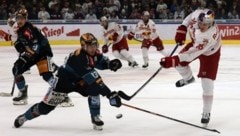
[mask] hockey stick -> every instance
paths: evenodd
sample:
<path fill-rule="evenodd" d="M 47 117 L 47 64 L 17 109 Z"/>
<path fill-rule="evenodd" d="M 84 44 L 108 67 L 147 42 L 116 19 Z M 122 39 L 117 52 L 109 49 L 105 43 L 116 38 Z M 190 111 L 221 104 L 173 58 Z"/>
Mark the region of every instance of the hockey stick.
<path fill-rule="evenodd" d="M 3 97 L 9 97 L 13 96 L 13 95 L 15 88 L 15 77 L 14 75 L 14 80 L 13 81 L 11 93 L 1 92 L 0 91 L 0 96 Z"/>
<path fill-rule="evenodd" d="M 118 95 L 122 98 L 129 101 L 130 100 L 138 93 L 153 79 L 159 72 L 162 68 L 161 66 L 159 69 L 158 67 L 158 70 L 144 83 L 135 93 L 130 96 L 125 93 L 122 91 L 118 91 Z M 172 51 L 170 55 L 171 57 L 177 49 L 179 45 L 180 44 L 176 44 L 176 45 Z"/>
<path fill-rule="evenodd" d="M 211 129 L 203 127 L 190 123 L 180 120 L 170 117 L 160 114 L 150 111 L 140 108 L 130 105 L 123 103 L 121 104 L 127 107 L 141 111 L 147 113 L 158 116 L 168 119 L 174 121 L 184 124 L 198 128 L 209 131 L 219 133 L 220 135 L 220 132 L 219 131 L 215 129 Z"/>

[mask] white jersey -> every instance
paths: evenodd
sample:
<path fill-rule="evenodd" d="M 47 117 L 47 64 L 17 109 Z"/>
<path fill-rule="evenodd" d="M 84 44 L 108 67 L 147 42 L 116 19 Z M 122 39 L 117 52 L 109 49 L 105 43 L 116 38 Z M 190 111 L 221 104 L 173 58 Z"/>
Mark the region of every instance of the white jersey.
<path fill-rule="evenodd" d="M 199 28 L 198 25 L 198 17 L 200 14 L 201 13 L 205 11 L 201 9 L 198 9 L 196 10 L 187 16 L 182 23 L 182 25 L 186 26 L 188 28 L 191 39 L 192 38 L 194 37 L 192 36 L 194 31 Z"/>
<path fill-rule="evenodd" d="M 208 56 L 213 54 L 216 53 L 221 46 L 221 36 L 219 31 L 216 25 L 214 25 L 211 27 L 206 31 L 205 32 L 201 32 L 200 29 L 196 29 L 192 36 L 193 36 L 194 41 L 194 45 L 187 51 L 178 55 L 181 63 L 183 61 L 190 62 L 199 56 L 202 55 Z"/>
<path fill-rule="evenodd" d="M 110 22 L 112 23 L 108 23 L 108 26 L 106 30 L 103 26 L 102 29 L 103 34 L 102 37 L 103 35 L 104 44 L 107 44 L 109 42 L 109 38 L 113 36 L 115 32 L 116 34 L 117 32 L 118 36 L 116 41 L 113 41 L 113 44 L 117 43 L 123 38 L 124 34 L 122 26 L 121 26 L 118 24 L 114 22 Z"/>
<path fill-rule="evenodd" d="M 140 20 L 137 25 L 135 29 L 136 30 L 131 31 L 136 34 L 137 33 L 142 34 L 144 40 L 145 39 L 149 39 L 153 40 L 157 38 L 158 36 L 159 38 L 159 35 L 156 30 L 157 30 L 156 27 L 155 22 L 154 24 L 153 20 L 149 19 L 148 23 L 146 24 L 142 21 L 144 20 Z"/>
<path fill-rule="evenodd" d="M 10 36 L 11 34 L 11 39 L 14 43 L 17 39 L 17 35 L 18 25 L 16 21 L 11 28 L 11 26 L 9 26 L 8 32 Z"/>

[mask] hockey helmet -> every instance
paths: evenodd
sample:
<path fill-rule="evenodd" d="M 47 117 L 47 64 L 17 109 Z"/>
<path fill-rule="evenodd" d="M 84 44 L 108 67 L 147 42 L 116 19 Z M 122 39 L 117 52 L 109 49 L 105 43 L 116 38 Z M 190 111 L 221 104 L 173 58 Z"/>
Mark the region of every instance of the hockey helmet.
<path fill-rule="evenodd" d="M 205 11 L 201 13 L 200 14 L 198 17 L 198 21 L 203 23 L 210 24 L 211 27 L 214 23 L 214 20 L 215 16 L 213 11 L 208 9 L 205 9 L 207 10 L 203 10 Z"/>
<path fill-rule="evenodd" d="M 18 10 L 16 14 L 16 19 L 20 17 L 23 18 L 27 19 L 28 15 L 28 13 L 26 9 L 24 8 L 22 8 Z"/>
<path fill-rule="evenodd" d="M 92 34 L 90 33 L 85 33 L 81 35 L 80 40 L 81 47 L 86 50 L 87 48 L 87 46 L 92 46 L 93 45 L 97 46 L 98 49 L 99 45 L 99 44 L 96 37 Z"/>
<path fill-rule="evenodd" d="M 101 23 L 103 21 L 107 21 L 107 17 L 106 16 L 102 16 L 100 19 Z"/>
<path fill-rule="evenodd" d="M 143 16 L 150 16 L 150 13 L 148 11 L 144 11 L 143 14 Z"/>

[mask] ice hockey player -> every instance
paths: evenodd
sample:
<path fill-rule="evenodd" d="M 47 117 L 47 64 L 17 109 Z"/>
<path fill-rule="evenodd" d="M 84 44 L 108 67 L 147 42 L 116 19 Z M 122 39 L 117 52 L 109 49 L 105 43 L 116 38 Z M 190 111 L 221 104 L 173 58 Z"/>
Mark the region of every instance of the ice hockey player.
<path fill-rule="evenodd" d="M 33 119 L 41 115 L 45 115 L 49 113 L 54 110 L 56 106 L 64 100 L 64 98 L 68 93 L 75 92 L 79 93 L 83 96 L 88 97 L 88 101 L 90 109 L 91 118 L 94 128 L 94 129 L 101 130 L 104 123 L 99 117 L 100 115 L 100 95 L 105 96 L 109 99 L 110 105 L 118 107 L 122 106 L 121 105 L 121 100 L 116 91 L 111 91 L 107 86 L 106 86 L 98 72 L 94 69 L 96 68 L 101 70 L 108 69 L 113 71 L 117 71 L 122 65 L 119 59 L 110 60 L 106 57 L 102 55 L 98 49 L 99 44 L 97 40 L 93 34 L 89 33 L 83 33 L 80 38 L 81 48 L 77 49 L 73 52 L 69 54 L 68 58 L 58 71 L 58 80 L 55 87 L 50 86 L 49 91 L 41 102 L 34 105 L 23 114 L 17 117 L 13 125 L 17 128 L 21 127 L 25 121 Z"/>
<path fill-rule="evenodd" d="M 108 51 L 108 45 L 111 41 L 112 43 L 112 50 L 113 56 L 115 56 L 117 58 L 128 61 L 128 65 L 132 67 L 134 67 L 138 66 L 137 62 L 134 60 L 133 56 L 129 53 L 129 49 L 127 41 L 124 35 L 124 32 L 122 26 L 121 26 L 115 22 L 108 22 L 107 18 L 104 16 L 99 20 L 101 21 L 102 31 L 102 36 L 104 41 L 104 45 L 102 47 L 102 51 L 103 53 L 107 53 Z"/>
<path fill-rule="evenodd" d="M 200 66 L 198 76 L 201 80 L 203 92 L 202 98 L 203 100 L 203 110 L 201 122 L 206 127 L 210 120 L 210 113 L 212 108 L 213 98 L 214 81 L 216 78 L 220 57 L 221 41 L 221 37 L 217 27 L 214 20 L 214 12 L 208 9 L 200 10 L 200 9 L 195 11 L 186 17 L 181 25 L 177 29 L 175 37 L 176 42 L 181 45 L 185 43 L 187 31 L 189 29 L 192 42 L 188 43 L 181 51 L 178 55 L 170 57 L 166 57 L 161 59 L 160 63 L 164 68 L 176 67 L 183 79 L 176 82 L 176 87 L 181 87 L 188 84 L 193 83 L 195 79 L 192 74 L 189 64 L 190 63 L 198 58 L 200 61 Z"/>
<path fill-rule="evenodd" d="M 143 63 L 142 68 L 147 68 L 149 65 L 149 60 L 148 51 L 150 47 L 151 46 L 155 46 L 158 52 L 159 51 L 163 56 L 167 56 L 168 54 L 164 49 L 164 47 L 156 28 L 156 26 L 153 20 L 150 19 L 150 15 L 148 11 L 144 11 L 143 13 L 142 20 L 139 21 L 134 30 L 130 30 L 129 34 L 128 35 L 128 39 L 131 40 L 133 39 L 136 33 L 140 33 L 143 37 L 142 45 L 141 47 L 144 64 Z"/>
<path fill-rule="evenodd" d="M 16 49 L 19 53 L 19 57 L 18 58 L 14 64 L 12 71 L 15 78 L 15 82 L 19 90 L 19 92 L 18 96 L 13 98 L 13 104 L 16 105 L 23 105 L 27 104 L 27 96 L 28 98 L 27 91 L 28 85 L 26 85 L 24 77 L 22 74 L 31 67 L 36 64 L 39 71 L 39 73 L 43 78 L 46 81 L 53 87 L 55 86 L 57 82 L 57 78 L 53 75 L 53 70 L 51 58 L 53 55 L 52 51 L 47 38 L 43 35 L 39 29 L 31 24 L 31 23 L 27 21 L 28 12 L 25 8 L 21 8 L 17 13 L 16 15 L 16 19 L 18 27 L 19 27 L 17 31 L 17 39 L 14 45 Z M 66 97 L 66 101 L 70 101 L 68 106 L 73 106 L 73 105 L 68 97 Z"/>

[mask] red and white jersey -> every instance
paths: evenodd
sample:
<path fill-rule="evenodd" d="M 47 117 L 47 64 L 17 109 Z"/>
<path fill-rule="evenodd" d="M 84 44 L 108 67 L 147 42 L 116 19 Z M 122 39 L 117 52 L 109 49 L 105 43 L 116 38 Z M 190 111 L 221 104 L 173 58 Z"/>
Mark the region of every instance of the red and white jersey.
<path fill-rule="evenodd" d="M 189 50 L 178 55 L 181 63 L 183 61 L 190 62 L 201 55 L 203 55 L 208 56 L 213 54 L 217 52 L 221 46 L 221 36 L 216 24 L 215 24 L 206 31 L 205 32 L 201 32 L 200 29 L 195 29 L 195 30 L 192 36 L 193 36 L 194 41 L 193 48 L 192 46 Z"/>
<path fill-rule="evenodd" d="M 135 30 L 131 31 L 136 34 L 137 33 L 142 34 L 144 40 L 145 39 L 149 39 L 153 40 L 157 38 L 158 36 L 159 38 L 159 35 L 156 30 L 156 26 L 154 22 L 152 21 L 154 20 L 149 19 L 148 23 L 146 24 L 142 21 L 144 20 L 140 20 L 136 26 Z"/>
<path fill-rule="evenodd" d="M 102 29 L 103 34 L 102 37 L 103 35 L 104 44 L 107 44 L 111 38 L 114 34 L 115 33 L 117 33 L 118 34 L 117 39 L 116 41 L 113 41 L 113 44 L 117 43 L 123 38 L 124 34 L 122 26 L 121 26 L 118 24 L 114 22 L 110 22 L 112 23 L 108 23 L 108 26 L 106 30 L 103 26 Z"/>
<path fill-rule="evenodd" d="M 17 39 L 17 31 L 19 27 L 18 26 L 17 22 L 15 22 L 12 27 L 10 25 L 8 31 L 9 35 L 11 35 L 11 39 L 14 43 Z"/>
<path fill-rule="evenodd" d="M 191 39 L 193 34 L 195 30 L 196 29 L 200 28 L 198 27 L 198 23 L 196 22 L 198 22 L 198 18 L 200 14 L 201 13 L 205 11 L 201 9 L 198 9 L 196 10 L 187 16 L 182 23 L 182 25 L 186 26 L 188 28 L 190 36 Z"/>

